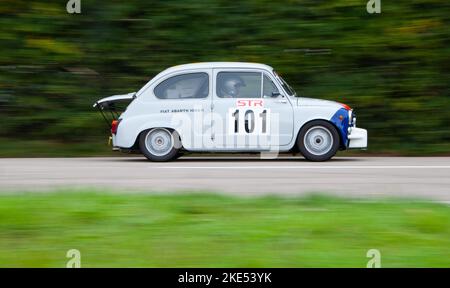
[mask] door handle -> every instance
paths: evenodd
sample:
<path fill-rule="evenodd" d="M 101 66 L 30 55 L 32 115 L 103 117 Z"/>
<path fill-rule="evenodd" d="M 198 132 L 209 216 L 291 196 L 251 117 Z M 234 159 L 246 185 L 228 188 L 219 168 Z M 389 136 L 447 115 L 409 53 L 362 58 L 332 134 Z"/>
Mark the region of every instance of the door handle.
<path fill-rule="evenodd" d="M 287 100 L 278 100 L 275 102 L 280 103 L 287 103 Z"/>

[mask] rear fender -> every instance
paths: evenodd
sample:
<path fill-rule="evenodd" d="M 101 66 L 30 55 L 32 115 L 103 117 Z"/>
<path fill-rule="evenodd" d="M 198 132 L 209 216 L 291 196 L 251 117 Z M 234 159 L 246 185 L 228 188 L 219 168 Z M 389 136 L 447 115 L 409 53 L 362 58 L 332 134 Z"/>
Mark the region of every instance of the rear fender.
<path fill-rule="evenodd" d="M 133 147 L 137 140 L 140 133 L 146 130 L 154 128 L 161 127 L 170 129 L 175 130 L 179 133 L 181 138 L 184 136 L 177 130 L 179 130 L 176 123 L 172 123 L 167 121 L 160 121 L 160 115 L 143 115 L 129 118 L 123 118 L 117 131 L 115 142 L 116 146 L 123 148 L 129 148 Z"/>

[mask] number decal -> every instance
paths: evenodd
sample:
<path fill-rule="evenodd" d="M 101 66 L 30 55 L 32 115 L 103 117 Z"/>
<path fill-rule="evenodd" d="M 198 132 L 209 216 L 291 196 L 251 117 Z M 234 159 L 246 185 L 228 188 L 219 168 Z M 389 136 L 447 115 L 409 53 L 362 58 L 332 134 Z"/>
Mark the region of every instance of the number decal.
<path fill-rule="evenodd" d="M 266 125 L 267 119 L 267 110 L 264 110 L 264 111 L 260 113 L 260 117 L 261 117 L 263 121 L 262 122 L 262 133 L 265 134 L 267 130 L 267 123 Z"/>
<path fill-rule="evenodd" d="M 253 133 L 255 126 L 255 116 L 253 111 L 251 110 L 247 110 L 245 113 L 245 129 L 246 133 Z"/>
<path fill-rule="evenodd" d="M 235 118 L 234 123 L 234 133 L 239 133 L 239 110 L 237 109 L 236 111 L 232 113 L 232 116 Z"/>
<path fill-rule="evenodd" d="M 229 128 L 228 130 L 230 134 L 249 134 L 253 135 L 266 134 L 270 133 L 270 109 L 262 108 L 248 108 L 244 107 L 242 108 L 231 108 L 229 111 Z"/>

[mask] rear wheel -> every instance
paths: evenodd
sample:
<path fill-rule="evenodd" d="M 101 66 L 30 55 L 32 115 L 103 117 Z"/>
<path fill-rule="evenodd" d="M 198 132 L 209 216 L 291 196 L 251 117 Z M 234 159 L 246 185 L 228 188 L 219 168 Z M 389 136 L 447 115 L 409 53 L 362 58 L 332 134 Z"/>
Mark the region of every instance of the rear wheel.
<path fill-rule="evenodd" d="M 317 120 L 307 123 L 301 130 L 297 140 L 297 144 L 300 151 L 307 160 L 314 161 L 324 161 L 328 160 L 334 156 L 338 150 L 340 145 L 339 134 L 335 127 L 331 123 L 321 120 Z"/>
<path fill-rule="evenodd" d="M 139 139 L 139 143 L 140 149 L 144 156 L 150 160 L 160 162 L 173 160 L 177 156 L 179 149 L 177 148 L 176 141 L 178 140 L 178 136 L 176 133 L 164 128 L 156 128 L 149 130 L 145 131 L 140 135 Z"/>

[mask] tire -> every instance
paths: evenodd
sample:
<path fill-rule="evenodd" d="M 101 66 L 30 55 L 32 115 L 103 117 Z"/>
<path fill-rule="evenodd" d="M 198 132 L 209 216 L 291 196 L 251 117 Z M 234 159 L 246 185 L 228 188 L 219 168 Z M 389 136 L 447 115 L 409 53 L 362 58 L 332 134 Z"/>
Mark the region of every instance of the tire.
<path fill-rule="evenodd" d="M 336 128 L 329 122 L 322 120 L 314 120 L 304 125 L 300 131 L 297 141 L 297 145 L 302 155 L 309 161 L 326 161 L 332 158 L 337 152 L 340 146 L 340 135 Z"/>
<path fill-rule="evenodd" d="M 167 129 L 163 128 L 156 128 L 148 130 L 141 133 L 139 137 L 139 146 L 141 151 L 147 159 L 151 161 L 160 162 L 164 162 L 169 161 L 175 159 L 178 154 L 179 150 L 177 147 L 176 142 L 179 138 L 178 134 Z"/>
<path fill-rule="evenodd" d="M 182 152 L 178 152 L 175 156 L 173 160 L 175 160 L 183 156 L 183 153 Z"/>

